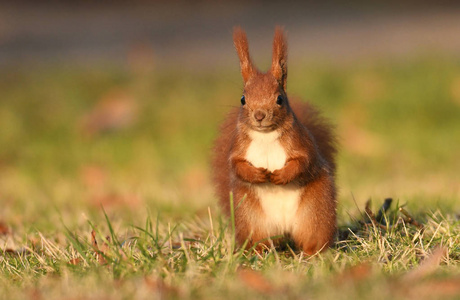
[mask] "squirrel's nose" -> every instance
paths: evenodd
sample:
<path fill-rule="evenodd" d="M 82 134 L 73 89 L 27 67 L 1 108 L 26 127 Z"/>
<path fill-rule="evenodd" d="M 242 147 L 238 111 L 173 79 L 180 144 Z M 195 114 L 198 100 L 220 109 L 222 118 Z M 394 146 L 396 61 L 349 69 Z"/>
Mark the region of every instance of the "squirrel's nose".
<path fill-rule="evenodd" d="M 266 116 L 266 113 L 264 111 L 260 110 L 256 110 L 254 113 L 254 117 L 257 121 L 261 122 Z"/>

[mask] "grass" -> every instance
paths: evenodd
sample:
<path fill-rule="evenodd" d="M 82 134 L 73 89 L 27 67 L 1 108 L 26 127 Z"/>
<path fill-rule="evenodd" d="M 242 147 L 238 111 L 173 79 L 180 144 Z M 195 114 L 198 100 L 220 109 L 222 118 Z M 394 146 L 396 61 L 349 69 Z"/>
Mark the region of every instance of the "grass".
<path fill-rule="evenodd" d="M 148 71 L 127 67 L 49 68 L 7 69 L 0 71 L 0 204 L 0 296 L 6 299 L 101 298 L 127 299 L 152 297 L 179 298 L 306 298 L 329 299 L 457 297 L 459 290 L 451 287 L 459 282 L 460 243 L 459 202 L 460 104 L 460 60 L 448 57 L 420 57 L 404 61 L 372 61 L 340 66 L 318 63 L 291 66 L 288 87 L 290 93 L 312 101 L 336 124 L 341 143 L 339 159 L 339 223 L 342 232 L 354 231 L 326 253 L 308 258 L 296 252 L 272 250 L 262 254 L 234 249 L 231 221 L 221 216 L 212 192 L 208 163 L 213 139 L 226 112 L 239 101 L 241 81 L 236 69 L 208 71 L 196 73 L 153 69 Z M 376 212 L 385 197 L 394 197 L 394 203 L 387 215 L 392 226 L 365 223 L 364 203 L 371 197 Z M 110 110 L 123 103 L 120 111 L 128 119 L 114 117 L 113 124 L 101 126 L 90 122 L 101 118 L 100 111 Z M 402 205 L 417 220 L 424 224 L 424 230 L 410 224 L 397 209 Z"/>

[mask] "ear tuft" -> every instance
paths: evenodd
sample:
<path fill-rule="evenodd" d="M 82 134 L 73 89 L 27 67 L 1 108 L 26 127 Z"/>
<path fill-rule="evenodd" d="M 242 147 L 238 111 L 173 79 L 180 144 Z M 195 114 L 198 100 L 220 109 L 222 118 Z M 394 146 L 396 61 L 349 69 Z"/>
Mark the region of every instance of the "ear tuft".
<path fill-rule="evenodd" d="M 278 81 L 285 91 L 286 88 L 287 72 L 287 42 L 285 37 L 284 32 L 282 27 L 276 26 L 275 31 L 273 45 L 273 56 L 272 61 L 271 72 Z"/>
<path fill-rule="evenodd" d="M 238 27 L 234 27 L 233 37 L 234 45 L 238 55 L 240 62 L 241 73 L 244 81 L 245 83 L 254 73 L 256 71 L 251 60 L 249 53 L 249 49 L 247 37 L 245 31 L 241 27 L 237 26 Z"/>

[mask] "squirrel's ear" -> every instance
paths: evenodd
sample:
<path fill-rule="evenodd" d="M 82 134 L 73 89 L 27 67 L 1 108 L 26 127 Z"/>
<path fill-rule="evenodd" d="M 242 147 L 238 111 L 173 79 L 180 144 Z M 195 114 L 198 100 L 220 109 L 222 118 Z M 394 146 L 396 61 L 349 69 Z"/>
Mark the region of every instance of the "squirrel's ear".
<path fill-rule="evenodd" d="M 273 45 L 273 56 L 272 61 L 271 72 L 278 81 L 285 91 L 286 87 L 287 73 L 287 42 L 281 27 L 277 26 L 275 30 Z"/>
<path fill-rule="evenodd" d="M 254 73 L 255 69 L 250 58 L 249 51 L 248 42 L 245 31 L 240 27 L 234 27 L 233 38 L 235 48 L 239 57 L 240 63 L 241 73 L 245 83 Z"/>

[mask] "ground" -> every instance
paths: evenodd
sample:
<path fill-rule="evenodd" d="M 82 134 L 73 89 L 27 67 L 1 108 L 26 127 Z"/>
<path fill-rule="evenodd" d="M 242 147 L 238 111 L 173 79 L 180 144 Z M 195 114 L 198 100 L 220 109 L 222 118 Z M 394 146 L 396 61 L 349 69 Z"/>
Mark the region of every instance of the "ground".
<path fill-rule="evenodd" d="M 338 170 L 340 235 L 336 245 L 323 254 L 307 257 L 294 250 L 270 250 L 265 253 L 245 252 L 233 245 L 232 222 L 221 215 L 210 181 L 209 161 L 218 126 L 231 107 L 239 104 L 241 89 L 240 74 L 224 68 L 199 72 L 167 70 L 158 67 L 140 68 L 128 64 L 122 67 L 106 65 L 3 68 L 1 72 L 0 143 L 0 285 L 1 295 L 7 299 L 109 298 L 114 299 L 158 297 L 175 298 L 271 298 L 362 299 L 458 297 L 460 250 L 459 202 L 460 104 L 460 59 L 449 56 L 420 55 L 406 60 L 385 59 L 341 64 L 307 62 L 290 66 L 288 93 L 312 101 L 336 125 L 340 143 Z M 394 200 L 384 219 L 368 217 L 365 208 L 368 199 L 372 199 L 369 212 L 376 214 L 388 196 Z"/>

